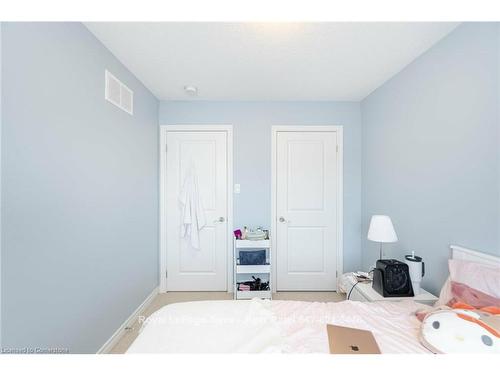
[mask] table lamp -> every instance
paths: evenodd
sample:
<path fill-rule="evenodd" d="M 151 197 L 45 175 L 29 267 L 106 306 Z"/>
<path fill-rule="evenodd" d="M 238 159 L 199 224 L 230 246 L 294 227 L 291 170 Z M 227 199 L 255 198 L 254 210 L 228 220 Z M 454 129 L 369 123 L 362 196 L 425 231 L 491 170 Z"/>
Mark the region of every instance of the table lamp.
<path fill-rule="evenodd" d="M 371 219 L 367 237 L 369 240 L 380 243 L 380 259 L 383 259 L 382 243 L 393 243 L 398 241 L 398 239 L 395 231 L 390 217 L 386 215 L 373 215 Z"/>

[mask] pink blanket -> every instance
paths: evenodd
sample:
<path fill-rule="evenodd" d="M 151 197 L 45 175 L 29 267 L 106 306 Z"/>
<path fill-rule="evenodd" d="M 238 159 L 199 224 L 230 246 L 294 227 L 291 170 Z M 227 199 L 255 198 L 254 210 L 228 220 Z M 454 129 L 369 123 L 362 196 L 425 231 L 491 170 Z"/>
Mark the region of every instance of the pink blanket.
<path fill-rule="evenodd" d="M 267 300 L 254 300 L 247 301 L 203 301 L 171 304 L 162 308 L 152 315 L 139 336 L 129 349 L 127 353 L 328 353 L 329 349 L 326 324 L 335 324 L 372 331 L 383 353 L 430 353 L 418 342 L 420 324 L 415 315 L 415 311 L 430 307 L 410 301 L 392 302 L 375 302 L 371 303 L 351 301 L 332 303 Z"/>

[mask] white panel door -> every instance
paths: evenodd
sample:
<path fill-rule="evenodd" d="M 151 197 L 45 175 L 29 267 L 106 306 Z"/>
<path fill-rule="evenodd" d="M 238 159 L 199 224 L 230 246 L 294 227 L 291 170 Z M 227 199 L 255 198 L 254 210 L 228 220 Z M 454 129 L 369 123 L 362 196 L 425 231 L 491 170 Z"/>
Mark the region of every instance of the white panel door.
<path fill-rule="evenodd" d="M 227 133 L 223 131 L 210 131 L 206 132 L 188 131 L 168 131 L 167 136 L 166 191 L 166 221 L 167 229 L 166 233 L 167 255 L 167 291 L 226 291 L 228 238 L 227 218 L 228 184 Z M 206 225 L 200 232 L 200 250 L 192 248 L 189 240 L 180 236 L 181 216 L 179 197 L 186 174 L 192 164 L 197 177 L 202 204 L 205 213 Z"/>
<path fill-rule="evenodd" d="M 333 131 L 279 131 L 276 135 L 276 227 L 277 275 L 277 289 L 282 291 L 291 290 L 336 290 L 337 234 L 337 184 L 338 180 L 337 159 L 337 133 Z"/>

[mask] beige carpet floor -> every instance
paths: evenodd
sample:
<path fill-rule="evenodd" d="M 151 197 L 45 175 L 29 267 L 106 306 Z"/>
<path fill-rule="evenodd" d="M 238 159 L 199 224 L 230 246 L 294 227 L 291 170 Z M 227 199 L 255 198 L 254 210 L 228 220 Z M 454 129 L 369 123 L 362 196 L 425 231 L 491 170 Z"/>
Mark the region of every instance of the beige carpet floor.
<path fill-rule="evenodd" d="M 143 315 L 147 317 L 162 307 L 172 303 L 192 301 L 213 300 L 229 300 L 233 298 L 232 294 L 225 292 L 170 292 L 168 293 L 158 294 L 152 302 L 146 309 Z M 336 302 L 344 300 L 346 296 L 333 292 L 279 292 L 273 294 L 273 299 L 278 300 L 289 300 L 319 302 Z M 140 326 L 140 322 L 135 322 L 132 326 L 127 329 L 125 333 L 111 350 L 110 353 L 115 354 L 125 353 L 128 348 L 139 334 Z"/>

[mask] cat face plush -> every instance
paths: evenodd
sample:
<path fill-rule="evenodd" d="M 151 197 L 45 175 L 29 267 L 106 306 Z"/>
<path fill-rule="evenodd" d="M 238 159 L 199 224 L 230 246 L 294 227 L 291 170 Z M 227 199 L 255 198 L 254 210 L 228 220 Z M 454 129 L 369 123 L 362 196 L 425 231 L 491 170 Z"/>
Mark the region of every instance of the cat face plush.
<path fill-rule="evenodd" d="M 422 322 L 421 331 L 421 338 L 422 344 L 434 353 L 500 353 L 500 330 L 494 326 L 500 321 L 500 316 L 493 316 L 489 314 L 485 314 L 475 311 L 455 309 L 451 310 L 441 310 L 435 311 L 427 315 Z"/>

